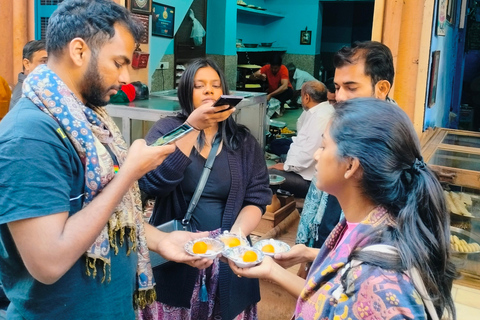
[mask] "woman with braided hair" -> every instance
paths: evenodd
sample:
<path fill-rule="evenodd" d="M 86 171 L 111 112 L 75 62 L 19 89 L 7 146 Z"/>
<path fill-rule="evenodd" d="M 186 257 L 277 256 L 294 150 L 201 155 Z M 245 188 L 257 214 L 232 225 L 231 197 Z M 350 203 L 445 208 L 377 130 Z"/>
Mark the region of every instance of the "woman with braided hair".
<path fill-rule="evenodd" d="M 323 144 L 314 156 L 317 162 L 317 187 L 321 190 L 336 196 L 346 216 L 330 234 L 312 265 L 306 281 L 285 270 L 272 259 L 267 256 L 259 266 L 248 269 L 239 268 L 230 262 L 231 267 L 239 276 L 264 278 L 277 282 L 298 299 L 295 314 L 297 319 L 376 319 L 439 319 L 443 317 L 455 319 L 455 310 L 450 290 L 455 273 L 454 265 L 449 261 L 449 220 L 440 184 L 434 174 L 423 162 L 418 139 L 408 116 L 397 106 L 372 98 L 351 99 L 338 105 L 335 113 L 324 134 Z"/>

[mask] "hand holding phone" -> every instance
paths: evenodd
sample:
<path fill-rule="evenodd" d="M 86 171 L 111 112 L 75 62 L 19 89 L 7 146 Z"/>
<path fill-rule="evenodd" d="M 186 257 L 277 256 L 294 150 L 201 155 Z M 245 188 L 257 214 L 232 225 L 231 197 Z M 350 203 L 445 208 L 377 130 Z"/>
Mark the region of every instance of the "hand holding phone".
<path fill-rule="evenodd" d="M 182 124 L 182 125 L 167 133 L 163 136 L 157 139 L 151 146 L 162 146 L 170 143 L 175 141 L 179 139 L 194 129 L 190 126 L 186 124 Z"/>
<path fill-rule="evenodd" d="M 241 96 L 229 95 L 221 95 L 219 99 L 213 104 L 213 107 L 224 106 L 222 105 L 227 105 L 231 106 L 229 108 L 218 111 L 216 112 L 222 112 L 230 109 L 234 107 L 243 100 L 243 97 Z"/>

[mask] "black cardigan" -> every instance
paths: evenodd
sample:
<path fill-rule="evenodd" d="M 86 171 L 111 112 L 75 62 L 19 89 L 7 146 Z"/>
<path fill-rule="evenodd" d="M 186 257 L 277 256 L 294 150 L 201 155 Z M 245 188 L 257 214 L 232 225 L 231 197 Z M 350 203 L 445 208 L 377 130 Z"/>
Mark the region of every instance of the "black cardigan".
<path fill-rule="evenodd" d="M 239 149 L 234 151 L 226 148 L 228 162 L 231 174 L 231 185 L 222 220 L 221 231 L 230 230 L 242 208 L 247 205 L 256 205 L 264 212 L 266 207 L 271 201 L 268 173 L 263 153 L 259 145 L 252 135 L 248 134 Z M 192 161 L 177 148 L 161 165 L 141 178 L 139 182 L 141 190 L 149 195 L 157 197 L 150 222 L 155 226 L 175 218 L 183 218 L 188 206 L 185 200 L 180 184 L 185 169 Z M 198 269 L 182 264 L 170 262 L 153 270 L 156 282 L 157 300 L 169 305 L 189 308 Z M 259 284 L 257 279 L 240 278 L 235 275 L 227 264 L 221 262 L 219 274 L 219 294 L 223 319 L 232 319 L 244 310 L 250 305 L 257 303 L 260 299 Z M 181 124 L 183 119 L 171 117 L 167 117 L 159 120 L 149 132 L 146 137 L 148 143 L 153 142 L 159 137 Z"/>

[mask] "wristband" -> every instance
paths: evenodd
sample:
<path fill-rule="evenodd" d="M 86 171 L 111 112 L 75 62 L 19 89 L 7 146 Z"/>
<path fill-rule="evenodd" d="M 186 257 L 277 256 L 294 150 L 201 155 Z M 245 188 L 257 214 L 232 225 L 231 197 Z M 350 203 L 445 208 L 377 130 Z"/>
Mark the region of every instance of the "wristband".
<path fill-rule="evenodd" d="M 197 128 L 192 125 L 187 121 L 186 121 L 183 123 L 190 127 L 199 132 L 200 130 L 201 132 L 201 130 Z"/>

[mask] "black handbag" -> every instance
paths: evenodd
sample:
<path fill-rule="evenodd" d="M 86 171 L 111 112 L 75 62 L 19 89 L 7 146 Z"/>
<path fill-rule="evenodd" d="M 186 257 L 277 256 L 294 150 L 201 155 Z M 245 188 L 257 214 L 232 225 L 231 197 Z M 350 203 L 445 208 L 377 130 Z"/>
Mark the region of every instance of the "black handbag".
<path fill-rule="evenodd" d="M 187 231 L 191 232 L 192 228 L 190 222 L 191 217 L 194 210 L 202 193 L 213 165 L 220 142 L 220 136 L 218 133 L 215 138 L 208 156 L 198 184 L 191 200 L 189 206 L 185 215 L 183 219 L 175 219 L 162 224 L 155 227 L 159 230 L 163 232 L 169 233 L 173 231 Z M 169 261 L 157 253 L 150 250 L 150 259 L 152 268 L 163 264 Z"/>

